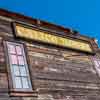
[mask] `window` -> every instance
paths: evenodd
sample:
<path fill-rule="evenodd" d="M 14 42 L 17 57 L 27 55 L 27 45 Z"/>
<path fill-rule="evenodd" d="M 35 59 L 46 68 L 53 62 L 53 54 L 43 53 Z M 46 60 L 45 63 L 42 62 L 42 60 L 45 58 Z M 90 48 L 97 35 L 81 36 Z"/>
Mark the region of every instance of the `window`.
<path fill-rule="evenodd" d="M 95 57 L 93 60 L 94 62 L 95 68 L 99 76 L 100 76 L 100 59 L 99 59 Z"/>
<path fill-rule="evenodd" d="M 96 59 L 95 57 L 94 62 L 95 66 L 98 68 L 100 68 L 100 59 Z"/>
<path fill-rule="evenodd" d="M 7 42 L 6 41 L 8 54 L 10 66 L 11 74 L 13 82 L 13 85 L 14 89 L 22 89 L 20 90 L 25 89 L 23 90 L 28 89 L 30 89 L 28 90 L 32 89 L 29 75 L 29 72 L 26 60 L 24 49 L 22 44 L 19 44 L 11 42 Z"/>

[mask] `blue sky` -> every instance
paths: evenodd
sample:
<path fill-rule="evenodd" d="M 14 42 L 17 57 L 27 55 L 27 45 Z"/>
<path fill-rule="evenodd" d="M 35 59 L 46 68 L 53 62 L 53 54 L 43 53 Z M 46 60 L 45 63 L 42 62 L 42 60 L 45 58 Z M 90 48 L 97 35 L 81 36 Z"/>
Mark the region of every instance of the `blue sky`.
<path fill-rule="evenodd" d="M 100 28 L 99 30 L 100 24 L 100 11 L 99 13 L 100 7 L 100 0 L 0 0 L 0 8 L 4 8 L 9 10 L 12 11 L 17 12 L 23 14 L 27 16 L 31 16 L 31 17 L 43 20 L 50 22 L 70 28 L 78 30 L 80 33 L 88 36 L 93 37 L 99 40 L 99 47 L 100 45 Z"/>

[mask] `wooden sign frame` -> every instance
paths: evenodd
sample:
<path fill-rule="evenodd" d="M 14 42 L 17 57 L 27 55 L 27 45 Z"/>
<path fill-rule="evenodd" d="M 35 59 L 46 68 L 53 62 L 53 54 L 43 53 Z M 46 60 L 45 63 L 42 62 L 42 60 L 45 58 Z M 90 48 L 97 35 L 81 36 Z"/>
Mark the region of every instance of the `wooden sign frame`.
<path fill-rule="evenodd" d="M 71 38 L 72 37 L 67 37 L 63 35 L 56 34 L 51 32 L 39 29 L 39 27 L 35 27 L 27 24 L 25 24 L 18 22 L 14 22 L 13 24 L 14 34 L 16 38 L 18 38 L 30 41 L 42 43 L 55 46 L 66 48 L 79 51 L 89 53 L 94 54 L 94 51 L 90 42 L 84 40 Z M 81 46 L 85 45 L 84 46 L 84 47 Z M 23 33 L 20 32 L 22 31 Z M 68 43 L 69 40 L 69 45 Z M 33 37 L 32 35 L 33 33 Z M 78 44 L 79 42 L 79 46 Z"/>

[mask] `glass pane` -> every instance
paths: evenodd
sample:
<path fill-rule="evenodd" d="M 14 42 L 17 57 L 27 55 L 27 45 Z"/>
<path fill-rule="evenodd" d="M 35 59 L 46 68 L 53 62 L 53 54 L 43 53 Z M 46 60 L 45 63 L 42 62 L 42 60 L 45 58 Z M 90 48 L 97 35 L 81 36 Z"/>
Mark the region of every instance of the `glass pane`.
<path fill-rule="evenodd" d="M 100 61 L 98 59 L 98 63 L 100 67 Z"/>
<path fill-rule="evenodd" d="M 22 51 L 21 46 L 16 46 L 16 51 L 18 55 L 22 55 L 23 54 Z"/>
<path fill-rule="evenodd" d="M 8 44 L 8 47 L 9 53 L 16 54 L 15 47 L 14 45 Z"/>
<path fill-rule="evenodd" d="M 23 88 L 29 88 L 28 79 L 26 77 L 22 77 Z"/>
<path fill-rule="evenodd" d="M 21 79 L 21 77 L 15 77 L 15 87 L 18 88 L 22 88 Z"/>
<path fill-rule="evenodd" d="M 11 63 L 14 64 L 18 64 L 17 60 L 17 56 L 15 55 L 10 55 L 11 59 Z"/>
<path fill-rule="evenodd" d="M 19 65 L 24 65 L 24 60 L 23 56 L 18 56 L 18 59 Z"/>
<path fill-rule="evenodd" d="M 20 75 L 19 68 L 18 66 L 14 65 L 12 65 L 13 69 L 13 74 L 17 76 Z"/>
<path fill-rule="evenodd" d="M 20 69 L 21 76 L 27 76 L 27 72 L 26 71 L 25 66 L 21 66 L 19 67 Z"/>
<path fill-rule="evenodd" d="M 94 62 L 96 67 L 99 67 L 98 61 L 95 60 Z"/>

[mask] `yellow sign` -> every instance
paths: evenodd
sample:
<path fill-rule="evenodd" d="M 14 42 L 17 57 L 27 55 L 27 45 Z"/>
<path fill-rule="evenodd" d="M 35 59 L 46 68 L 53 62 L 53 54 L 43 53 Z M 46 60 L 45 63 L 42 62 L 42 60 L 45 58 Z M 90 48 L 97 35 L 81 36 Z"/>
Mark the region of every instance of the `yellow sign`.
<path fill-rule="evenodd" d="M 71 39 L 58 36 L 50 34 L 46 33 L 48 32 L 43 32 L 42 30 L 42 32 L 38 30 L 33 29 L 24 27 L 17 24 L 16 25 L 17 36 L 30 39 L 35 40 L 37 40 L 43 42 L 50 43 L 61 46 L 70 48 L 79 50 L 88 52 L 92 52 L 92 50 L 89 43 L 77 40 L 73 40 Z"/>

